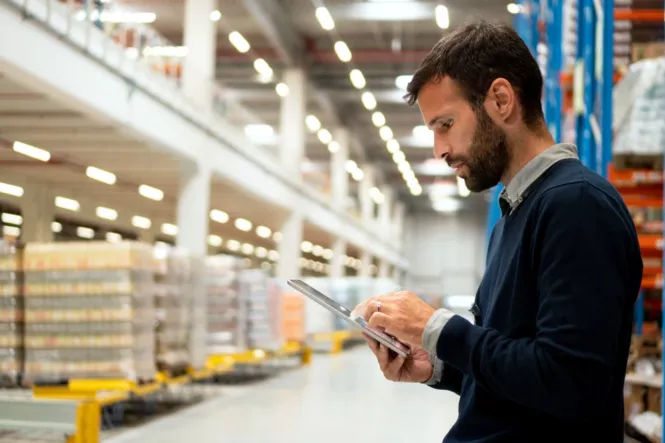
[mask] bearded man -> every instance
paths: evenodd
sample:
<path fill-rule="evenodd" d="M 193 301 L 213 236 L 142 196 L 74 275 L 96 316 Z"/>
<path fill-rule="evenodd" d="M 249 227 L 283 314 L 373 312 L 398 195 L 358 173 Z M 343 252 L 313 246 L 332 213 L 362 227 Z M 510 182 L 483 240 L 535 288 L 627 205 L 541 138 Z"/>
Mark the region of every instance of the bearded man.
<path fill-rule="evenodd" d="M 460 395 L 458 420 L 445 438 L 444 443 L 509 443 L 584 442 L 621 443 L 624 437 L 623 387 L 632 331 L 633 307 L 640 288 L 643 267 L 637 235 L 630 213 L 612 184 L 580 163 L 575 145 L 556 143 L 548 131 L 541 107 L 543 79 L 537 62 L 515 31 L 510 27 L 481 21 L 461 26 L 437 42 L 409 83 L 407 98 L 411 105 L 417 103 L 427 126 L 435 133 L 434 156 L 447 162 L 472 192 L 482 192 L 502 182 L 505 187 L 498 200 L 503 215 L 491 233 L 485 271 L 472 308 L 474 323 L 445 309 L 436 310 L 408 291 L 374 297 L 356 307 L 372 327 L 383 329 L 412 348 L 411 356 L 403 358 L 368 338 L 385 378 L 395 381 L 421 383 L 435 389 L 452 391 Z"/>

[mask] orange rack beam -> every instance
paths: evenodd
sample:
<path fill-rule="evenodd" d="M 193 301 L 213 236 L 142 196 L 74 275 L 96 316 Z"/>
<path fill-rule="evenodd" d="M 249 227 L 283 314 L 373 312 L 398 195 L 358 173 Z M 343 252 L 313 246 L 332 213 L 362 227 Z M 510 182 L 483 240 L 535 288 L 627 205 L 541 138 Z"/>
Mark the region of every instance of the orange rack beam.
<path fill-rule="evenodd" d="M 665 21 L 665 10 L 637 10 L 623 9 L 619 9 L 615 11 L 615 20 L 640 21 L 657 22 L 661 22 Z"/>

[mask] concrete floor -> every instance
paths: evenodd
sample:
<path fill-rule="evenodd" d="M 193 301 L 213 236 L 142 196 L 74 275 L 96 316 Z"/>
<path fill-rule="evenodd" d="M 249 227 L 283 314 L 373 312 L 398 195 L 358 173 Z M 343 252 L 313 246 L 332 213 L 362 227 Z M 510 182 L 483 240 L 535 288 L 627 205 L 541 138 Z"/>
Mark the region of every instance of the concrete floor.
<path fill-rule="evenodd" d="M 318 443 L 361 442 L 402 443 L 406 442 L 433 443 L 440 442 L 457 417 L 457 396 L 418 385 L 390 383 L 383 378 L 371 353 L 364 345 L 336 356 L 315 355 L 311 366 L 286 373 L 256 385 L 224 388 L 220 396 L 171 416 L 163 418 L 104 440 L 109 443 L 144 443 L 148 442 L 175 443 L 189 442 L 206 443 L 220 442 L 247 443 L 285 442 L 294 443 Z"/>

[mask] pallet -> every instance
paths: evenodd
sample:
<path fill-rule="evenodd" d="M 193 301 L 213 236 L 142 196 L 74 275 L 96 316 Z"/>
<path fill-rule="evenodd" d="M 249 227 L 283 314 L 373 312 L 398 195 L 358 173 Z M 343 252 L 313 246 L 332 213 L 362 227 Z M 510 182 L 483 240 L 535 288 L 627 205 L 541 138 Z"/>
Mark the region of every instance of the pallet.
<path fill-rule="evenodd" d="M 614 168 L 618 171 L 619 170 L 639 169 L 644 170 L 654 170 L 663 171 L 663 161 L 664 157 L 663 154 L 614 154 L 613 159 Z"/>

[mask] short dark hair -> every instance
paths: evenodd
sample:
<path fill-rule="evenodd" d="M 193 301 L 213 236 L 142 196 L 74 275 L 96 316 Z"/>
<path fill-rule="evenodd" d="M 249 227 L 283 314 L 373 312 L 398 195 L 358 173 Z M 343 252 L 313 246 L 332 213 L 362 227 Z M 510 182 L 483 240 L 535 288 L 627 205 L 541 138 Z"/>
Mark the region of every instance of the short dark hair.
<path fill-rule="evenodd" d="M 523 119 L 526 125 L 533 128 L 544 120 L 541 102 L 543 86 L 543 78 L 537 62 L 524 42 L 513 28 L 507 25 L 480 20 L 461 25 L 439 41 L 426 57 L 408 85 L 405 99 L 411 105 L 415 104 L 422 87 L 430 81 L 449 77 L 459 84 L 472 106 L 476 109 L 481 106 L 493 81 L 498 78 L 505 78 L 517 92 L 523 111 Z"/>

